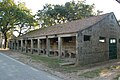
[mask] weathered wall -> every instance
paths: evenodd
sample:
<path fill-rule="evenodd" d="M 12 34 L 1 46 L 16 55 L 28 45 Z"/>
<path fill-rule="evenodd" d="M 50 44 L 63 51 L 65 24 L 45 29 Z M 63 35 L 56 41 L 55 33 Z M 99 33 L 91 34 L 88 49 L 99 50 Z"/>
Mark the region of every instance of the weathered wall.
<path fill-rule="evenodd" d="M 120 27 L 119 27 L 115 17 L 113 14 L 110 14 L 109 16 L 105 18 L 101 21 L 93 25 L 93 27 L 90 27 L 84 30 L 78 32 L 78 42 L 79 48 L 78 50 L 80 58 L 80 64 L 86 64 L 95 63 L 97 62 L 109 60 L 109 38 L 117 38 L 117 49 L 118 59 L 120 56 L 120 44 L 118 40 L 120 39 Z M 92 36 L 90 37 L 90 41 L 84 41 L 84 35 L 88 35 Z M 99 42 L 99 37 L 105 37 L 106 41 L 103 43 Z"/>

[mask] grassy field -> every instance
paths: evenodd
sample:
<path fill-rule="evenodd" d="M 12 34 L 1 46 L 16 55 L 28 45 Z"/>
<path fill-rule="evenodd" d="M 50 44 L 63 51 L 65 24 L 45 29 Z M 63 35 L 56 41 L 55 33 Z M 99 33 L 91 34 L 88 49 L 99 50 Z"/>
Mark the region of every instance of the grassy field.
<path fill-rule="evenodd" d="M 60 63 L 65 63 L 65 61 L 61 59 L 53 57 L 49 57 L 41 55 L 37 55 L 25 53 L 25 55 L 30 56 L 28 57 L 32 57 L 30 58 L 45 65 L 52 69 L 62 72 L 69 73 L 74 72 L 78 72 L 76 71 L 80 70 L 80 68 L 78 65 L 77 67 L 73 65 L 65 66 L 60 66 Z"/>

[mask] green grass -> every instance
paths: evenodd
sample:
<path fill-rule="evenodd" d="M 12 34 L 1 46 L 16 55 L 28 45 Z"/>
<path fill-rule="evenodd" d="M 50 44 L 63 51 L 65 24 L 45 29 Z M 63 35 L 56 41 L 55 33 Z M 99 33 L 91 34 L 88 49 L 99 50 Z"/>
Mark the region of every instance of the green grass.
<path fill-rule="evenodd" d="M 77 66 L 62 66 L 61 69 L 62 72 L 69 73 L 76 72 L 81 69 L 80 68 L 79 66 L 75 67 Z"/>
<path fill-rule="evenodd" d="M 101 71 L 101 69 L 95 69 L 97 70 L 89 71 L 84 73 L 79 75 L 79 76 L 83 76 L 89 78 L 91 78 L 98 77 Z"/>
<path fill-rule="evenodd" d="M 52 69 L 62 72 L 67 73 L 76 72 L 81 69 L 79 68 L 81 67 L 76 67 L 72 65 L 73 66 L 68 65 L 70 66 L 60 66 L 60 63 L 64 63 L 65 61 L 62 60 L 57 58 L 49 57 L 40 55 L 36 55 L 27 53 L 24 54 L 26 55 L 32 58 L 32 59 L 45 65 Z"/>
<path fill-rule="evenodd" d="M 48 66 L 48 67 L 53 68 L 59 67 L 59 63 L 62 63 L 63 61 L 59 59 L 45 56 L 38 55 L 30 54 L 26 54 L 29 56 L 34 60 L 38 62 L 41 62 Z"/>

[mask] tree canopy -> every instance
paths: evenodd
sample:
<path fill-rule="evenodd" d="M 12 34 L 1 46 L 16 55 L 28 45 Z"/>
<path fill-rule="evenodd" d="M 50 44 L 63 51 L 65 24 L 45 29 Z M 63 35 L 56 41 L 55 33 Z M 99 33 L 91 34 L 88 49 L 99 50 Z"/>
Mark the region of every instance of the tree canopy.
<path fill-rule="evenodd" d="M 31 26 L 36 26 L 37 25 L 37 21 L 35 20 L 34 15 L 32 15 L 30 10 L 25 6 L 25 3 L 19 3 L 17 7 L 18 7 L 18 9 L 17 16 L 16 16 L 18 19 L 15 23 L 16 28 L 14 28 L 14 31 L 17 31 L 19 34 L 19 36 L 27 32 L 31 29 Z"/>
<path fill-rule="evenodd" d="M 7 34 L 10 30 L 14 30 L 20 28 L 21 30 L 21 26 L 25 26 L 23 25 L 29 26 L 27 25 L 31 26 L 34 24 L 32 23 L 34 20 L 33 16 L 31 14 L 29 9 L 27 9 L 23 3 L 19 3 L 17 6 L 13 0 L 2 0 L 0 3 L 0 30 L 5 40 L 4 46 L 5 44 L 4 48 L 6 48 L 7 38 Z M 17 25 L 19 26 L 16 26 Z"/>
<path fill-rule="evenodd" d="M 70 1 L 72 2 L 67 2 L 63 5 L 56 5 L 46 4 L 43 9 L 38 11 L 36 15 L 37 15 L 38 19 L 41 23 L 42 27 L 52 26 L 53 25 L 63 23 L 70 21 L 76 20 L 88 17 L 95 15 L 93 10 L 94 8 L 94 4 L 92 5 L 85 4 L 87 3 L 84 1 L 80 1 L 76 2 L 74 1 Z"/>

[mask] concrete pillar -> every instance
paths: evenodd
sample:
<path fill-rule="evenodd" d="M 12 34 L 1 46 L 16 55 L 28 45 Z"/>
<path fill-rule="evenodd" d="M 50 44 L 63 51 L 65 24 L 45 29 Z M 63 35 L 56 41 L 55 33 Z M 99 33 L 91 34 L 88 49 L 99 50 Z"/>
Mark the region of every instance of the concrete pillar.
<path fill-rule="evenodd" d="M 63 57 L 62 56 L 62 38 L 60 37 L 58 37 L 58 50 L 59 58 Z"/>
<path fill-rule="evenodd" d="M 50 51 L 50 40 L 47 35 L 46 40 L 46 53 L 48 57 L 50 53 L 49 49 Z"/>
<path fill-rule="evenodd" d="M 33 39 L 31 39 L 31 52 L 33 55 Z"/>

